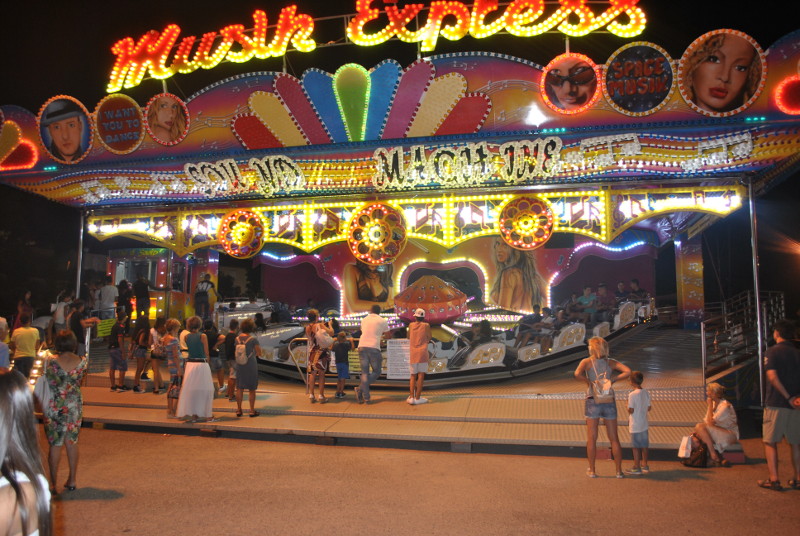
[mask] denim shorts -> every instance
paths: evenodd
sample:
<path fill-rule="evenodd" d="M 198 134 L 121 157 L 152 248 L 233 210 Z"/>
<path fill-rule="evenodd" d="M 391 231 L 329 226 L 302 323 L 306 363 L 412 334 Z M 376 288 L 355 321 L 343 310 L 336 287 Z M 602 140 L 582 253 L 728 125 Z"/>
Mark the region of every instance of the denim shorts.
<path fill-rule="evenodd" d="M 123 371 L 123 372 L 128 370 L 127 360 L 123 356 L 121 348 L 109 348 L 110 362 L 110 369 L 117 371 Z"/>
<path fill-rule="evenodd" d="M 349 362 L 345 361 L 346 362 L 336 362 L 337 378 L 340 379 L 350 379 Z"/>
<path fill-rule="evenodd" d="M 649 448 L 649 435 L 648 430 L 643 430 L 645 431 L 632 433 L 630 434 L 633 448 Z"/>
<path fill-rule="evenodd" d="M 593 398 L 587 398 L 585 401 L 585 417 L 591 419 L 596 419 L 600 418 L 607 419 L 617 419 L 617 413 L 616 402 L 597 404 Z"/>
<path fill-rule="evenodd" d="M 212 372 L 216 372 L 222 369 L 223 367 L 223 360 L 219 357 L 210 357 L 209 360 L 209 365 Z"/>

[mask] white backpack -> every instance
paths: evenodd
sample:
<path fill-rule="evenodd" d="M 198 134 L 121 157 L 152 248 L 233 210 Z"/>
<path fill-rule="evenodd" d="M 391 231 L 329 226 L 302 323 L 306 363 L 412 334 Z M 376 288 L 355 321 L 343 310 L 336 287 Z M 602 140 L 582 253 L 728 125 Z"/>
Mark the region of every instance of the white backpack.
<path fill-rule="evenodd" d="M 611 380 L 610 381 L 611 372 L 611 368 L 606 360 L 606 371 L 599 375 L 593 361 L 593 367 L 596 378 L 592 383 L 594 394 L 594 400 L 597 404 L 614 402 L 615 398 Z"/>
<path fill-rule="evenodd" d="M 235 350 L 235 360 L 236 364 L 241 365 L 247 364 L 249 357 L 246 350 L 246 343 L 249 337 L 242 342 L 241 338 L 237 337 L 236 341 Z"/>

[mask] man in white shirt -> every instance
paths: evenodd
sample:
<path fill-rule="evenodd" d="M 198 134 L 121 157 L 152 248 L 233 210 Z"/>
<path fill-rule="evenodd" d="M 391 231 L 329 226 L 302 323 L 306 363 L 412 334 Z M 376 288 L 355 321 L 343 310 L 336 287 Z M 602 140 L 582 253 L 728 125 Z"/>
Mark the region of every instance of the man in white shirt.
<path fill-rule="evenodd" d="M 108 319 L 116 317 L 116 303 L 118 296 L 118 288 L 112 284 L 110 277 L 106 277 L 105 284 L 98 292 L 98 297 L 99 319 Z"/>
<path fill-rule="evenodd" d="M 370 386 L 380 375 L 382 366 L 381 341 L 385 332 L 389 330 L 387 320 L 379 315 L 381 308 L 377 304 L 372 306 L 371 313 L 364 317 L 361 322 L 361 333 L 358 348 L 361 370 L 361 378 L 360 385 L 354 388 L 357 400 L 361 404 L 370 402 Z"/>

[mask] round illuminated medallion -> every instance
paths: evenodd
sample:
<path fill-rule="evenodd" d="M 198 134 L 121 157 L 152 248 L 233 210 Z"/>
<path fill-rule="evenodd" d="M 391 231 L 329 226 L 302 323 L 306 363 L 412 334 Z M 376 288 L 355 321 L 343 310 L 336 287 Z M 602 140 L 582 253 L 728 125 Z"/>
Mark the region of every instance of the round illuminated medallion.
<path fill-rule="evenodd" d="M 353 255 L 358 259 L 368 264 L 377 265 L 391 263 L 402 251 L 407 241 L 405 228 L 402 215 L 397 209 L 381 204 L 374 204 L 364 208 L 355 214 L 351 220 L 348 235 L 348 244 Z"/>
<path fill-rule="evenodd" d="M 246 210 L 236 210 L 229 213 L 221 220 L 217 233 L 217 238 L 227 254 L 236 258 L 248 258 L 253 256 L 262 248 L 264 241 L 265 226 L 260 216 L 253 212 Z"/>
<path fill-rule="evenodd" d="M 800 75 L 792 75 L 781 81 L 775 91 L 775 100 L 778 107 L 782 112 L 791 115 L 800 115 Z"/>
<path fill-rule="evenodd" d="M 551 210 L 543 200 L 535 197 L 520 197 L 511 201 L 503 208 L 499 223 L 500 232 L 503 239 L 508 245 L 516 249 L 525 250 L 535 249 L 545 243 L 552 234 L 554 218 Z"/>

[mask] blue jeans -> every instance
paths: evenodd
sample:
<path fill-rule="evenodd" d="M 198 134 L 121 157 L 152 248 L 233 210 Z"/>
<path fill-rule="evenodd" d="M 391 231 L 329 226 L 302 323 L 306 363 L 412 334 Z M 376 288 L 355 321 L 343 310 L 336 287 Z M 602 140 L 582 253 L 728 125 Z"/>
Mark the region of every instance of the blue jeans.
<path fill-rule="evenodd" d="M 382 355 L 380 349 L 370 348 L 358 348 L 361 370 L 361 379 L 359 388 L 365 400 L 370 400 L 370 384 L 374 382 L 380 375 L 382 366 Z"/>
<path fill-rule="evenodd" d="M 194 304 L 195 311 L 195 315 L 199 317 L 204 320 L 208 318 L 210 305 L 209 301 L 209 297 L 207 293 L 199 293 L 194 296 L 195 303 Z"/>

